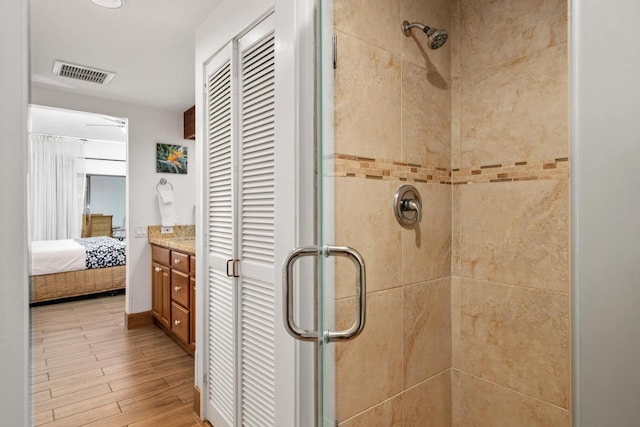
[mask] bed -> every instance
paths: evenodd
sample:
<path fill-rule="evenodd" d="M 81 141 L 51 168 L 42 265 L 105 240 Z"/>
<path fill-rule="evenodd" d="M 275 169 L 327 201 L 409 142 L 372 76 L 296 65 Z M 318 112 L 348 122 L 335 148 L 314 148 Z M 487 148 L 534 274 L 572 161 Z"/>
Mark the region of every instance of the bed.
<path fill-rule="evenodd" d="M 30 270 L 30 302 L 34 303 L 124 289 L 125 285 L 125 265 L 126 261 L 124 241 L 102 236 L 77 239 L 73 240 L 35 241 L 30 244 L 31 261 Z"/>

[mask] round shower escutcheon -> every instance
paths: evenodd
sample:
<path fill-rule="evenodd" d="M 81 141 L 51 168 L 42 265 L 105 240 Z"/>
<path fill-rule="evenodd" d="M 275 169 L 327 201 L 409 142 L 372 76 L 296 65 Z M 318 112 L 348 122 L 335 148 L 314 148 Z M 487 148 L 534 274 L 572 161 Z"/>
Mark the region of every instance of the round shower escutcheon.
<path fill-rule="evenodd" d="M 404 227 L 409 228 L 420 222 L 422 217 L 422 201 L 419 191 L 412 185 L 405 184 L 399 187 L 394 194 L 393 205 L 394 217 L 395 215 L 397 221 Z"/>

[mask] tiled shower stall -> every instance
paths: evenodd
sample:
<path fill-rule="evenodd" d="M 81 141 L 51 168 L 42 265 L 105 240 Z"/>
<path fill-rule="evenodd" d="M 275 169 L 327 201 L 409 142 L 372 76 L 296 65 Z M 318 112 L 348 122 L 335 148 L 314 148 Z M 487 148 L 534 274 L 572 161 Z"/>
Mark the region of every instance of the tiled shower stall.
<path fill-rule="evenodd" d="M 367 329 L 355 341 L 336 345 L 336 413 L 341 426 L 569 426 L 571 397 L 569 128 L 568 89 L 567 4 L 564 0 L 336 0 L 333 14 L 339 56 L 335 76 L 335 131 L 336 243 L 357 248 L 367 261 L 368 297 Z M 418 228 L 401 228 L 391 210 L 394 190 L 406 182 L 420 190 L 424 212 Z M 337 263 L 337 293 L 338 322 L 349 323 L 354 299 L 348 264 Z M 448 44 L 436 50 L 428 49 L 425 35 L 415 30 L 409 38 L 400 31 L 403 19 L 449 30 Z"/>

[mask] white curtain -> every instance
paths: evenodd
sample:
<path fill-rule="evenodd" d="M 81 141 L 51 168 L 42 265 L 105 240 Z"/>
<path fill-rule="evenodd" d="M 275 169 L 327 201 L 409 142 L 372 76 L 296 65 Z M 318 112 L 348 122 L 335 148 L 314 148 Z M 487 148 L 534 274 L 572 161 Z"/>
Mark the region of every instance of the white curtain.
<path fill-rule="evenodd" d="M 29 207 L 30 237 L 32 241 L 44 240 L 72 239 L 81 237 L 82 221 L 82 216 L 84 208 L 85 186 L 86 179 L 85 170 L 84 144 L 81 140 L 56 136 L 31 134 L 29 138 L 30 142 Z"/>

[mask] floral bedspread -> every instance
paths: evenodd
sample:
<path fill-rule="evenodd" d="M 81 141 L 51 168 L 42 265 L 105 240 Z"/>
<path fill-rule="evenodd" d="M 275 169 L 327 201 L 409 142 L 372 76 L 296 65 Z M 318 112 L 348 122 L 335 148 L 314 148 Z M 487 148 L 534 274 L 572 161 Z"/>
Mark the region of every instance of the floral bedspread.
<path fill-rule="evenodd" d="M 99 237 L 94 237 L 82 238 L 75 240 L 81 245 L 85 247 L 86 253 L 86 269 L 92 269 L 110 267 L 125 265 L 126 261 L 125 252 L 126 242 L 104 236 Z"/>

